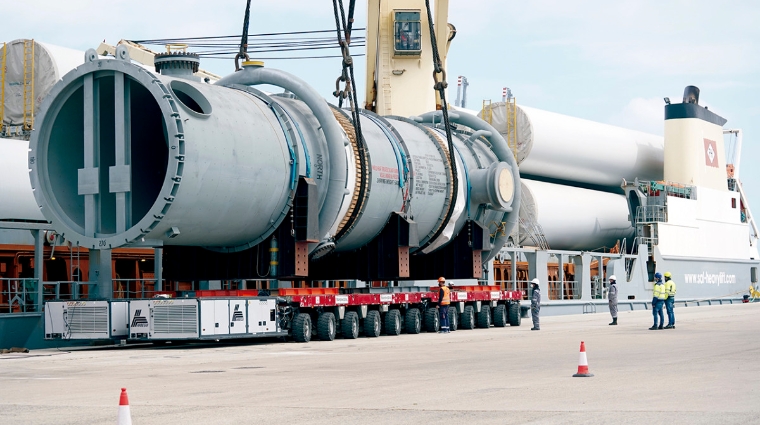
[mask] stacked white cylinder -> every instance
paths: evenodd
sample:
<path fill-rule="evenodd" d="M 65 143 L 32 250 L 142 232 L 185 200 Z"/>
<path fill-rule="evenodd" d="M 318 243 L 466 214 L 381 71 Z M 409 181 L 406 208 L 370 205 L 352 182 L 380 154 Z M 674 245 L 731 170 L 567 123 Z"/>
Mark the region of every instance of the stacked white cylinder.
<path fill-rule="evenodd" d="M 29 177 L 29 170 L 27 165 L 29 148 L 29 141 L 0 138 L 0 220 L 29 221 L 44 221 L 45 219 L 35 201 Z"/>
<path fill-rule="evenodd" d="M 27 62 L 27 66 L 33 65 L 34 105 L 34 114 L 38 111 L 41 102 L 51 89 L 65 74 L 83 63 L 85 52 L 31 40 L 18 39 L 0 46 L 0 58 L 5 57 L 5 112 L 2 123 L 10 128 L 23 125 L 24 109 L 24 86 L 25 56 L 24 46 L 25 42 L 30 42 L 33 46 L 33 64 Z"/>
<path fill-rule="evenodd" d="M 520 245 L 536 245 L 535 237 L 536 223 L 540 224 L 540 228 L 550 248 L 564 250 L 591 250 L 614 247 L 617 242 L 626 238 L 630 241 L 633 236 L 634 231 L 628 217 L 628 205 L 624 195 L 536 181 L 523 178 L 520 214 L 521 221 L 518 236 Z"/>
<path fill-rule="evenodd" d="M 655 135 L 519 105 L 500 102 L 492 105 L 489 113 L 492 124 L 507 140 L 513 141 L 523 183 L 524 195 L 520 210 L 521 223 L 518 231 L 511 236 L 521 245 L 536 245 L 537 233 L 542 232 L 550 249 L 591 250 L 614 246 L 619 241 L 634 236 L 627 203 L 620 189 L 623 180 L 661 180 L 663 176 L 664 140 L 662 136 Z M 508 116 L 515 121 L 508 127 Z M 586 187 L 594 187 L 602 190 L 590 190 Z"/>
<path fill-rule="evenodd" d="M 520 105 L 516 106 L 514 128 L 507 128 L 507 103 L 499 102 L 491 106 L 492 125 L 508 140 L 515 140 L 509 133 L 516 130 L 517 156 L 521 174 L 591 185 L 619 188 L 623 179 L 658 180 L 663 179 L 664 138 L 660 136 L 537 109 Z"/>

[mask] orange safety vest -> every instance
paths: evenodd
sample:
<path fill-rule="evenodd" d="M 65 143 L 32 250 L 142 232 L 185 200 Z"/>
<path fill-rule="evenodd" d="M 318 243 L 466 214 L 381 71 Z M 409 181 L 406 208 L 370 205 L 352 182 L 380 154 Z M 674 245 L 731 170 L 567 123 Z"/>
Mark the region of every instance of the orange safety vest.
<path fill-rule="evenodd" d="M 450 303 L 450 289 L 445 286 L 444 286 L 440 288 L 443 292 L 443 296 L 440 301 L 439 301 L 441 305 L 449 305 Z"/>

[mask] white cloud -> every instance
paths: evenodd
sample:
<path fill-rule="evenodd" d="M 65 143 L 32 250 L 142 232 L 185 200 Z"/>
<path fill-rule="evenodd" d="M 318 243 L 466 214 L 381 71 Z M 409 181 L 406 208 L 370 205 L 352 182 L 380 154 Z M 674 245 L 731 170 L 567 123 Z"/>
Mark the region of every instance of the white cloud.
<path fill-rule="evenodd" d="M 612 116 L 609 120 L 610 124 L 616 125 L 627 128 L 654 134 L 662 135 L 664 127 L 664 100 L 661 98 L 634 98 L 618 113 Z"/>

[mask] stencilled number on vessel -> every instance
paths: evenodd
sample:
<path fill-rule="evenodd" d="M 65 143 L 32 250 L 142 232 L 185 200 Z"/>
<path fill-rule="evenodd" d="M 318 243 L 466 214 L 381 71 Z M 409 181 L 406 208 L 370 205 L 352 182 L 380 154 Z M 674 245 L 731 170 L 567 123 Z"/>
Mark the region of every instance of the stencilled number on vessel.
<path fill-rule="evenodd" d="M 106 240 L 104 239 L 102 239 L 98 241 L 98 246 L 101 247 L 106 247 L 107 245 Z"/>

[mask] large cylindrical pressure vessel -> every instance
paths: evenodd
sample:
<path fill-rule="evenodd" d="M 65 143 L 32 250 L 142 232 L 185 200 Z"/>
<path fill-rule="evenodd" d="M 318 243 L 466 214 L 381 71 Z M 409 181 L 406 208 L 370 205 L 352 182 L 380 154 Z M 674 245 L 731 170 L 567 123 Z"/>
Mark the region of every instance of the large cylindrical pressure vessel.
<path fill-rule="evenodd" d="M 68 72 L 83 63 L 85 52 L 31 40 L 18 39 L 7 43 L 4 48 L 0 44 L 0 61 L 5 56 L 5 113 L 3 117 L 3 124 L 10 127 L 21 126 L 24 120 L 24 113 L 25 101 L 24 90 L 25 74 L 27 79 L 33 79 L 33 100 L 27 99 L 26 102 L 34 101 L 33 110 L 36 115 L 42 100 L 56 83 Z"/>
<path fill-rule="evenodd" d="M 92 248 L 109 248 L 144 240 L 158 240 L 180 245 L 206 246 L 224 250 L 244 249 L 271 233 L 286 215 L 296 173 L 296 158 L 274 111 L 259 98 L 247 92 L 156 75 L 122 60 L 96 60 L 82 65 L 67 75 L 51 92 L 42 105 L 39 123 L 32 137 L 29 161 L 35 195 L 44 215 L 52 221 L 55 228 L 74 244 Z"/>
<path fill-rule="evenodd" d="M 29 178 L 29 170 L 27 163 L 29 148 L 29 141 L 0 138 L 0 220 L 27 221 L 44 221 L 45 219 L 35 201 Z"/>
<path fill-rule="evenodd" d="M 159 75 L 129 63 L 126 53 L 117 51 L 118 60 L 91 60 L 69 73 L 54 87 L 40 109 L 39 123 L 32 135 L 29 162 L 37 203 L 58 232 L 78 246 L 101 249 L 142 242 L 205 247 L 222 252 L 241 251 L 268 239 L 291 211 L 300 177 L 307 177 L 317 188 L 309 190 L 308 215 L 319 220 L 320 243 L 309 246 L 313 255 L 360 249 L 379 235 L 395 212 L 416 223 L 420 246 L 411 248 L 427 254 L 445 245 L 462 229 L 469 218 L 495 235 L 520 195 L 515 167 L 497 158 L 486 138 L 497 132 L 454 130 L 452 156 L 443 131 L 434 125 L 397 117 L 384 118 L 361 110 L 362 138 L 357 138 L 351 118 L 343 111 L 330 107 L 306 83 L 289 74 L 252 64 L 213 86 L 184 79 L 185 74 Z M 298 98 L 267 95 L 248 85 L 277 84 L 293 92 Z"/>
<path fill-rule="evenodd" d="M 354 211 L 355 218 L 348 227 L 337 233 L 336 251 L 349 251 L 363 246 L 382 231 L 390 215 L 395 212 L 406 215 L 417 224 L 420 246 L 412 248 L 412 252 L 429 253 L 443 246 L 458 234 L 468 219 L 475 221 L 495 233 L 505 207 L 511 206 L 514 182 L 508 166 L 500 162 L 482 139 L 460 131 L 452 133 L 455 151 L 453 157 L 449 154 L 445 132 L 440 129 L 398 117 L 382 118 L 370 112 L 363 111 L 361 117 L 367 155 L 367 165 L 364 174 L 356 179 L 366 181 L 369 189 L 362 207 Z M 478 200 L 470 196 L 471 192 L 487 194 Z"/>
<path fill-rule="evenodd" d="M 538 233 L 542 232 L 550 248 L 562 250 L 593 250 L 604 247 L 613 247 L 617 241 L 626 238 L 630 241 L 634 232 L 628 217 L 628 207 L 625 195 L 616 194 L 526 179 L 521 179 L 522 194 L 520 212 L 519 245 L 535 245 Z"/>
<path fill-rule="evenodd" d="M 517 158 L 521 174 L 599 186 L 619 187 L 624 179 L 659 180 L 663 179 L 663 137 L 519 105 L 513 115 L 513 126 L 507 126 L 508 114 L 512 117 L 512 106 L 500 101 L 491 105 L 490 118 L 493 126 L 508 140 L 516 140 L 509 132 L 516 131 Z"/>

